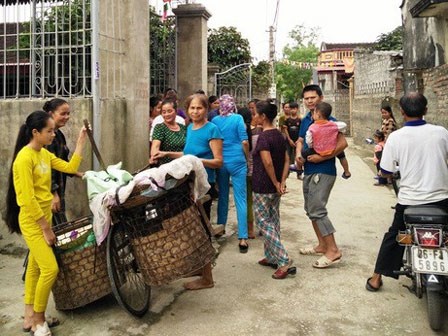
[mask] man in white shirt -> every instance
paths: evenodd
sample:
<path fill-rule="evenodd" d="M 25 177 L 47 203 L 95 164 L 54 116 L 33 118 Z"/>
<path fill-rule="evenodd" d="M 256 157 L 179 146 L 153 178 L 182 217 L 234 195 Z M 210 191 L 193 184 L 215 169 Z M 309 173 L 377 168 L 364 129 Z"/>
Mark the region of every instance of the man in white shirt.
<path fill-rule="evenodd" d="M 366 290 L 373 292 L 378 291 L 382 285 L 381 275 L 397 279 L 399 275 L 393 274 L 403 266 L 402 261 L 404 246 L 398 245 L 396 238 L 398 231 L 405 230 L 403 215 L 405 209 L 411 205 L 437 205 L 448 211 L 448 132 L 444 127 L 426 123 L 423 117 L 427 111 L 427 100 L 422 94 L 415 92 L 410 92 L 400 99 L 401 112 L 405 121 L 404 127 L 390 134 L 384 148 L 381 163 L 381 171 L 383 175 L 391 174 L 396 170 L 396 166 L 398 162 L 401 176 L 398 203 L 395 208 L 395 216 L 389 231 L 385 233 L 377 258 L 374 274 L 366 281 Z"/>

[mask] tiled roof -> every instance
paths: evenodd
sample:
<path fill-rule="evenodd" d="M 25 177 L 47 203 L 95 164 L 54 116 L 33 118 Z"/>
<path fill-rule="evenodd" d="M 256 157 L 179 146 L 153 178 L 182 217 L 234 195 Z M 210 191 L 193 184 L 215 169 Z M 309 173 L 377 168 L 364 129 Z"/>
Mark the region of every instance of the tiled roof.
<path fill-rule="evenodd" d="M 365 42 L 357 43 L 330 43 L 322 42 L 321 47 L 321 51 L 336 50 L 341 50 L 350 49 L 352 50 L 358 48 L 370 48 L 374 47 L 376 43 L 369 43 Z"/>

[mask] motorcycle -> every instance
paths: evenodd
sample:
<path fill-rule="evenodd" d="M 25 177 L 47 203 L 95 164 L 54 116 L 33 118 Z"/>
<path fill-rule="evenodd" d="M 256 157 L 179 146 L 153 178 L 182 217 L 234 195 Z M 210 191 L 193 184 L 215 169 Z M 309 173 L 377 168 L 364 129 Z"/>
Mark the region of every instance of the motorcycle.
<path fill-rule="evenodd" d="M 433 206 L 410 206 L 404 210 L 404 219 L 406 227 L 406 231 L 400 231 L 396 238 L 399 244 L 405 246 L 405 251 L 403 257 L 403 267 L 400 271 L 394 272 L 398 275 L 405 275 L 412 279 L 412 287 L 408 287 L 418 298 L 422 298 L 424 293 L 426 293 L 428 316 L 429 323 L 431 328 L 436 331 L 441 329 L 444 321 L 443 310 L 443 300 L 448 291 L 448 213 L 439 207 Z"/>
<path fill-rule="evenodd" d="M 396 195 L 397 197 L 399 192 L 400 186 L 401 177 L 400 175 L 399 166 L 397 162 L 396 167 L 396 171 L 393 173 L 392 178 L 392 184 L 394 191 Z"/>

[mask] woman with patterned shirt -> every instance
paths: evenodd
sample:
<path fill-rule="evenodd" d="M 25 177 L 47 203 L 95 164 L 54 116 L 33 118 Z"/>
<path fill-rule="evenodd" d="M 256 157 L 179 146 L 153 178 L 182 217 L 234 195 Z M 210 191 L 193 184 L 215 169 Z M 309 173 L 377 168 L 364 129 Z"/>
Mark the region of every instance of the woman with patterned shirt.
<path fill-rule="evenodd" d="M 154 163 L 165 164 L 181 156 L 185 145 L 186 137 L 186 126 L 176 122 L 176 114 L 177 105 L 175 101 L 166 98 L 162 103 L 162 110 L 161 114 L 164 120 L 163 123 L 156 125 L 154 130 L 151 148 L 151 152 L 150 163 Z"/>
<path fill-rule="evenodd" d="M 384 133 L 385 139 L 386 142 L 389 135 L 391 133 L 397 129 L 397 126 L 395 118 L 394 118 L 392 110 L 390 106 L 382 106 L 381 109 L 382 122 L 381 131 Z"/>

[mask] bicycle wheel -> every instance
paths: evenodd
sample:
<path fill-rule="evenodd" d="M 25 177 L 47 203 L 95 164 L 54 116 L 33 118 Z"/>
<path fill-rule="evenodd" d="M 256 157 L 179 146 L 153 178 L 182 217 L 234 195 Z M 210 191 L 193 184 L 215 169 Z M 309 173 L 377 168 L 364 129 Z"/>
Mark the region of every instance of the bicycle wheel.
<path fill-rule="evenodd" d="M 146 285 L 142 275 L 139 271 L 128 236 L 124 227 L 125 226 L 118 224 L 112 226 L 107 239 L 107 265 L 108 273 L 111 283 L 112 291 L 119 304 L 131 314 L 140 317 L 146 313 L 149 307 L 151 290 L 150 286 Z"/>

